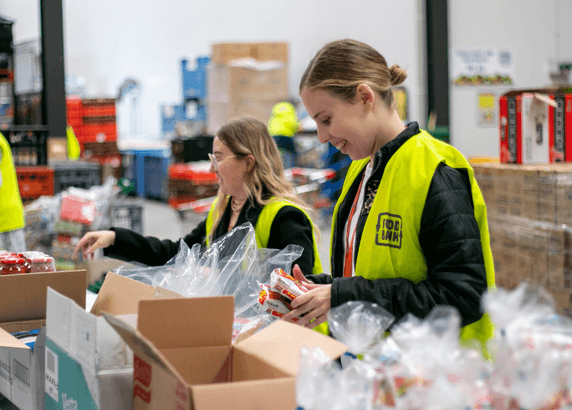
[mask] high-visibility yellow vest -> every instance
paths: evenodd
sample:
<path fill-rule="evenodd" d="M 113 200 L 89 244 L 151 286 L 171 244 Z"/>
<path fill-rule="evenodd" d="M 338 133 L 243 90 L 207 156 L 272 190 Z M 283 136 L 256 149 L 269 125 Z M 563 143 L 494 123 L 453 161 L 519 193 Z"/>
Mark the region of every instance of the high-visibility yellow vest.
<path fill-rule="evenodd" d="M 302 211 L 311 222 L 311 220 L 305 211 L 298 206 L 286 200 L 276 198 L 272 198 L 270 203 L 264 206 L 257 220 L 255 228 L 255 235 L 258 248 L 267 248 L 269 238 L 272 224 L 278 212 L 285 206 L 292 206 Z M 210 233 L 214 224 L 218 217 L 216 208 L 217 200 L 215 200 L 210 209 L 207 218 L 206 227 L 207 247 L 209 244 Z M 313 233 L 313 249 L 314 259 L 313 274 L 318 274 L 323 272 L 321 262 L 319 255 L 315 233 Z"/>
<path fill-rule="evenodd" d="M 386 167 L 364 227 L 359 246 L 355 268 L 356 275 L 372 280 L 386 278 L 405 278 L 416 284 L 427 278 L 427 266 L 419 241 L 420 225 L 427 195 L 435 170 L 440 163 L 444 163 L 453 168 L 467 169 L 470 180 L 475 216 L 479 227 L 488 287 L 491 291 L 495 289 L 495 278 L 492 254 L 490 244 L 486 208 L 481 192 L 474 178 L 473 169 L 462 155 L 452 146 L 434 138 L 425 131 L 421 131 L 403 144 L 390 159 Z M 494 326 L 486 312 L 480 320 L 461 329 L 461 342 L 474 345 L 473 341 L 477 339 L 483 348 L 493 335 Z M 370 159 L 366 158 L 352 163 L 348 171 L 341 194 L 335 208 L 332 221 L 335 221 L 340 206 L 355 179 L 359 176 Z M 332 236 L 334 233 L 334 225 L 332 225 Z"/>
<path fill-rule="evenodd" d="M 14 164 L 10 144 L 0 132 L 0 148 L 1 152 L 0 169 L 1 177 L 2 181 L 0 187 L 0 232 L 7 232 L 25 227 L 24 211 L 17 180 L 16 170 Z"/>

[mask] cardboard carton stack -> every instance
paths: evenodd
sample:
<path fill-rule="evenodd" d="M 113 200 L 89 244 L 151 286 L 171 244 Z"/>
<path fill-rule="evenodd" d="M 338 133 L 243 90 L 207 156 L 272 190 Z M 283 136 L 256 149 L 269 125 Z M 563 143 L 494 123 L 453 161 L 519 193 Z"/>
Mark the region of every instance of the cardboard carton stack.
<path fill-rule="evenodd" d="M 47 291 L 48 287 L 55 289 L 67 298 L 74 301 L 81 309 L 86 303 L 86 270 L 65 272 L 31 273 L 20 275 L 0 275 L 0 288 L 2 293 L 0 297 L 0 395 L 4 396 L 21 410 L 44 410 L 44 361 L 46 334 L 45 326 L 47 314 L 46 309 Z M 37 333 L 36 343 L 27 343 L 28 338 L 22 339 L 18 337 Z M 17 337 L 12 334 L 21 333 Z"/>
<path fill-rule="evenodd" d="M 497 285 L 510 289 L 515 287 L 522 281 L 541 285 L 553 295 L 560 313 L 572 316 L 572 259 L 571 255 L 572 237 L 572 164 L 559 164 L 528 165 L 506 164 L 474 164 L 475 176 L 483 194 L 487 206 L 491 244 L 495 266 Z"/>
<path fill-rule="evenodd" d="M 212 65 L 208 67 L 207 82 L 207 125 L 209 134 L 214 134 L 222 125 L 235 118 L 245 116 L 253 116 L 267 123 L 271 115 L 271 109 L 275 104 L 288 98 L 288 43 L 219 43 L 212 46 Z"/>

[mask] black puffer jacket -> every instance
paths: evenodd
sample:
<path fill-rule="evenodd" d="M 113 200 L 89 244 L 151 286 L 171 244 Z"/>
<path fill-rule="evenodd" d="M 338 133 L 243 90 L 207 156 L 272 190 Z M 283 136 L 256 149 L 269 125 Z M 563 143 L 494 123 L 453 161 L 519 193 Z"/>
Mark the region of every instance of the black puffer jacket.
<path fill-rule="evenodd" d="M 404 278 L 370 280 L 359 277 L 342 278 L 344 258 L 343 231 L 361 179 L 357 177 L 339 209 L 335 231 L 332 240 L 332 276 L 325 274 L 307 277 L 317 283 L 331 283 L 331 308 L 352 300 L 362 300 L 377 303 L 396 317 L 396 322 L 409 312 L 423 319 L 435 305 L 451 305 L 459 310 L 463 327 L 482 318 L 481 297 L 487 288 L 486 275 L 479 228 L 475 218 L 469 178 L 465 170 L 458 170 L 442 164 L 436 169 L 430 186 L 422 216 L 419 240 L 426 259 L 427 269 L 427 279 L 416 284 Z M 419 132 L 418 123 L 412 122 L 401 134 L 378 151 L 373 166 L 373 171 L 366 188 L 367 192 L 376 191 L 389 159 L 408 139 Z M 356 238 L 356 254 L 369 209 L 366 202 L 359 217 Z"/>

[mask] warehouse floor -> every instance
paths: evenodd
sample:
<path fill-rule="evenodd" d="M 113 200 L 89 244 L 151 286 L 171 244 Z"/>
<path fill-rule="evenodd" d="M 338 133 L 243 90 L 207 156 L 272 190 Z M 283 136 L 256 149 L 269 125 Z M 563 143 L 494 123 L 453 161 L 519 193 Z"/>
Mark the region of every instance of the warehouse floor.
<path fill-rule="evenodd" d="M 172 208 L 166 203 L 158 201 L 146 199 L 138 199 L 137 202 L 143 205 L 143 233 L 147 236 L 154 236 L 163 239 L 177 240 L 183 237 L 205 218 L 206 214 L 187 213 L 187 217 L 183 220 L 179 217 L 178 212 Z M 318 223 L 321 233 L 319 252 L 325 270 L 329 271 L 329 251 L 330 229 L 329 222 L 322 218 L 318 218 Z"/>

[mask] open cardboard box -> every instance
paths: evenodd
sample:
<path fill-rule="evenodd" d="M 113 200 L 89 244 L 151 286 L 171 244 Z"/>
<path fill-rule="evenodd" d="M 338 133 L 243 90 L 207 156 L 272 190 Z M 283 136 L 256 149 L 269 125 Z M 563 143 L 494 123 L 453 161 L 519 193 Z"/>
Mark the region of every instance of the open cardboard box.
<path fill-rule="evenodd" d="M 109 272 L 92 307 L 91 312 L 86 312 L 76 301 L 48 288 L 47 307 L 45 361 L 45 408 L 65 410 L 74 408 L 109 409 L 132 409 L 133 376 L 132 353 L 101 315 L 104 311 L 135 323 L 139 300 L 182 296 L 162 288 L 156 288 Z"/>
<path fill-rule="evenodd" d="M 264 408 L 292 410 L 296 407 L 295 378 L 298 368 L 300 349 L 304 346 L 321 348 L 333 358 L 339 357 L 348 348 L 331 338 L 294 324 L 278 321 L 233 346 L 231 340 L 234 311 L 234 298 L 230 296 L 157 300 L 145 300 L 140 302 L 136 329 L 116 316 L 104 314 L 105 318 L 135 353 L 134 364 L 134 404 L 137 409 L 186 409 L 190 410 L 223 409 L 245 409 Z"/>
<path fill-rule="evenodd" d="M 72 300 L 80 306 L 85 306 L 87 281 L 86 270 L 44 273 L 34 273 L 15 275 L 0 275 L 0 393 L 9 400 L 21 410 L 34 410 L 43 409 L 44 397 L 44 354 L 46 310 L 47 288 L 51 287 Z M 41 328 L 33 349 L 16 338 L 10 333 L 25 332 Z"/>

